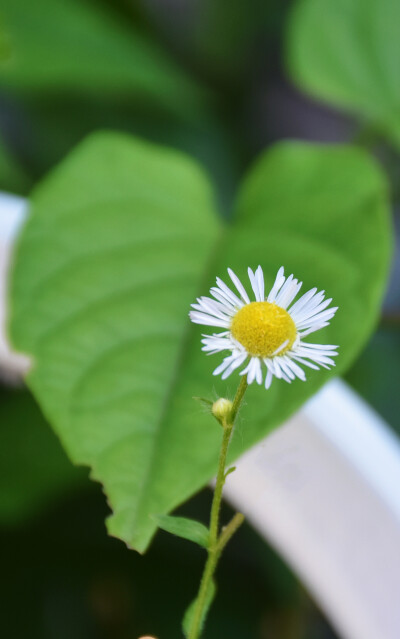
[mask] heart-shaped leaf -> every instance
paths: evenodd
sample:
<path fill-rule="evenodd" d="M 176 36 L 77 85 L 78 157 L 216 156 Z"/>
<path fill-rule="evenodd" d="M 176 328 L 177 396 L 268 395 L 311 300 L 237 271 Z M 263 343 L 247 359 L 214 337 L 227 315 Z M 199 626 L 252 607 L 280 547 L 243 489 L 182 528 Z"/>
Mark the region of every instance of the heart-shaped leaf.
<path fill-rule="evenodd" d="M 267 152 L 250 173 L 241 190 L 233 222 L 223 228 L 215 213 L 212 194 L 203 173 L 186 156 L 116 134 L 99 134 L 86 140 L 34 193 L 31 217 L 23 232 L 17 253 L 12 286 L 12 336 L 19 349 L 31 354 L 35 362 L 27 380 L 74 462 L 91 466 L 93 478 L 102 482 L 113 512 L 108 522 L 109 531 L 140 551 L 145 550 L 156 527 L 149 515 L 167 513 L 206 483 L 215 472 L 222 429 L 193 397 L 232 394 L 238 382 L 237 375 L 225 382 L 211 376 L 221 358 L 207 357 L 199 350 L 202 328 L 189 323 L 188 308 L 198 293 L 206 293 L 216 275 L 224 276 L 229 265 L 243 278 L 247 267 L 261 265 L 270 284 L 281 264 L 304 281 L 304 288 L 323 287 L 341 308 L 331 325 L 318 335 L 318 341 L 341 344 L 336 372 L 344 371 L 360 349 L 375 322 L 387 272 L 390 234 L 385 180 L 374 162 L 362 150 L 285 143 Z M 269 391 L 251 386 L 247 392 L 244 424 L 239 421 L 230 452 L 231 460 L 289 416 L 335 372 L 311 371 L 307 383 L 274 382 Z"/>
<path fill-rule="evenodd" d="M 400 40 L 399 36 L 400 4 L 397 0 L 297 0 L 289 23 L 288 40 L 288 60 L 290 73 L 297 84 L 312 95 L 355 113 L 390 137 L 396 144 L 400 145 Z"/>

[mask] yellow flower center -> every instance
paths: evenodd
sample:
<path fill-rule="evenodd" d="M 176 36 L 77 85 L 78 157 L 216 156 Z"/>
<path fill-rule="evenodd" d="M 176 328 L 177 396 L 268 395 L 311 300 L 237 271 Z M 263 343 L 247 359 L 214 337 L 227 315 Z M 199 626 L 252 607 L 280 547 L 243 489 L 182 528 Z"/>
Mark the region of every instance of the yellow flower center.
<path fill-rule="evenodd" d="M 241 308 L 234 317 L 231 324 L 231 332 L 234 338 L 244 346 L 250 355 L 266 358 L 267 357 L 272 357 L 282 344 L 287 343 L 283 349 L 276 354 L 281 355 L 288 351 L 292 346 L 296 338 L 297 332 L 295 323 L 287 311 L 273 303 L 265 302 L 253 302 Z"/>

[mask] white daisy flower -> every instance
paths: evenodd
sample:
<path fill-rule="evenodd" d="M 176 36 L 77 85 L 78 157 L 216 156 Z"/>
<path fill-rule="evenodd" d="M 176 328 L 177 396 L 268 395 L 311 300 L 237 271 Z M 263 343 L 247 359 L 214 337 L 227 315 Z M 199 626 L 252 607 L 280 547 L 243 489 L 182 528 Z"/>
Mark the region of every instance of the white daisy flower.
<path fill-rule="evenodd" d="M 283 266 L 280 268 L 269 294 L 265 297 L 263 272 L 261 266 L 254 272 L 249 267 L 248 274 L 256 301 L 251 301 L 241 282 L 232 270 L 228 268 L 228 273 L 237 291 L 233 292 L 219 277 L 216 281 L 217 285 L 210 290 L 212 297 L 199 297 L 190 312 L 190 318 L 194 323 L 222 328 L 223 332 L 203 336 L 201 349 L 211 354 L 227 351 L 231 352 L 214 371 L 214 375 L 221 375 L 224 380 L 236 369 L 244 365 L 240 375 L 247 375 L 248 385 L 255 381 L 261 385 L 265 373 L 265 388 L 269 388 L 274 376 L 289 383 L 296 378 L 306 381 L 306 374 L 299 364 L 315 369 L 326 368 L 336 365 L 332 357 L 337 355 L 337 346 L 316 344 L 303 341 L 306 336 L 328 325 L 339 307 L 328 308 L 333 299 L 325 299 L 325 292 L 313 288 L 294 301 L 302 285 L 293 275 L 285 278 Z"/>

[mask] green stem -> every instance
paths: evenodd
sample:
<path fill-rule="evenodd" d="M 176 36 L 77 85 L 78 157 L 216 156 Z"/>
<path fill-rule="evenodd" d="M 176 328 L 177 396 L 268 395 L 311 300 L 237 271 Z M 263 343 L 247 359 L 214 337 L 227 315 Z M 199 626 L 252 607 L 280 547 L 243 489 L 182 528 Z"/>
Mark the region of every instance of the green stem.
<path fill-rule="evenodd" d="M 233 428 L 233 424 L 227 424 L 224 428 L 222 443 L 220 453 L 217 477 L 214 495 L 212 504 L 210 520 L 210 526 L 209 549 L 213 548 L 216 544 L 218 535 L 219 515 L 222 498 L 222 493 L 225 480 L 225 474 L 226 458 L 229 444 Z"/>
<path fill-rule="evenodd" d="M 246 376 L 242 376 L 241 381 L 238 387 L 233 403 L 230 419 L 232 426 L 234 425 L 238 411 L 241 405 L 243 398 L 248 386 Z"/>
<path fill-rule="evenodd" d="M 225 472 L 227 453 L 235 421 L 247 387 L 246 377 L 242 377 L 234 399 L 230 413 L 223 421 L 223 435 L 220 452 L 215 490 L 212 504 L 210 520 L 210 532 L 208 548 L 208 556 L 199 589 L 188 639 L 199 639 L 202 623 L 208 602 L 208 596 L 214 574 L 222 551 L 232 536 L 243 522 L 245 517 L 238 512 L 223 530 L 219 538 L 219 519 L 223 488 L 225 481 Z"/>
<path fill-rule="evenodd" d="M 228 525 L 223 528 L 219 539 L 217 548 L 220 554 L 224 548 L 239 527 L 241 526 L 245 519 L 243 513 L 236 513 Z"/>

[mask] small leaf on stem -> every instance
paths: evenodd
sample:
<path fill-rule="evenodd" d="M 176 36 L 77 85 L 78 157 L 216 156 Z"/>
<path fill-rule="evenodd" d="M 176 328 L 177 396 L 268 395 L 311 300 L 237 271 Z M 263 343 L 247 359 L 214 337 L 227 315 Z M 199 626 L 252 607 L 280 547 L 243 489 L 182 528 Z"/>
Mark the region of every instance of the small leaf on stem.
<path fill-rule="evenodd" d="M 232 473 L 236 470 L 236 466 L 231 466 L 233 467 L 228 468 L 225 473 L 225 481 L 227 477 L 227 476 Z"/>
<path fill-rule="evenodd" d="M 209 531 L 205 525 L 199 522 L 187 518 L 164 515 L 153 515 L 152 519 L 157 523 L 158 527 L 170 533 L 193 542 L 205 548 L 208 547 Z"/>

